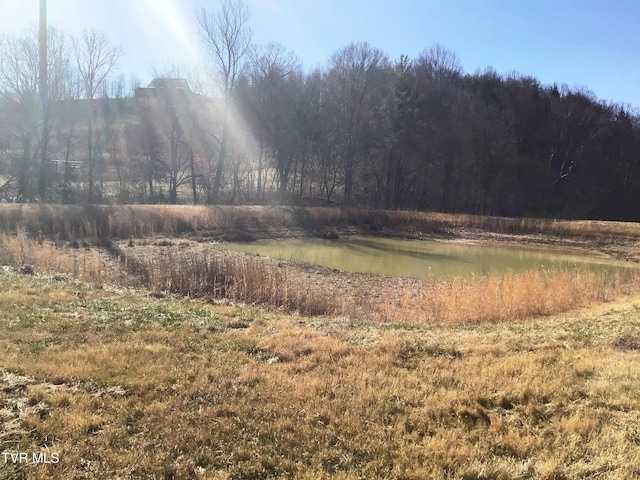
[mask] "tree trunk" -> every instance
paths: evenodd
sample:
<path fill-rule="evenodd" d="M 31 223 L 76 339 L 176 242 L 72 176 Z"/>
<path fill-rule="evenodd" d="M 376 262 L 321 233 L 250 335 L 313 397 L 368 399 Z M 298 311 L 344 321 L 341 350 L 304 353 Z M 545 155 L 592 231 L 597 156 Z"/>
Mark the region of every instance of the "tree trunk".
<path fill-rule="evenodd" d="M 171 178 L 170 180 L 169 201 L 170 204 L 175 205 L 177 202 L 177 183 L 175 178 Z"/>
<path fill-rule="evenodd" d="M 190 168 L 191 180 L 191 184 L 193 201 L 193 205 L 197 205 L 198 203 L 197 180 L 196 176 L 194 156 L 192 148 L 189 148 L 189 153 L 188 151 Z"/>
<path fill-rule="evenodd" d="M 153 182 L 153 174 L 150 174 L 148 179 L 149 189 L 149 198 L 152 203 L 155 203 L 154 195 Z"/>
<path fill-rule="evenodd" d="M 95 154 L 93 146 L 93 104 L 93 100 L 89 100 L 91 103 L 91 111 L 89 120 L 88 125 L 88 167 L 88 203 L 94 203 L 94 178 L 95 158 Z"/>
<path fill-rule="evenodd" d="M 223 129 L 220 149 L 212 190 L 212 202 L 216 205 L 219 201 L 219 195 L 221 187 L 222 175 L 226 161 L 229 137 L 229 128 L 230 130 L 228 115 L 228 108 L 225 106 Z"/>
<path fill-rule="evenodd" d="M 259 149 L 258 164 L 257 192 L 257 197 L 258 203 L 262 203 L 264 199 L 262 194 L 263 188 L 263 179 L 262 177 L 263 163 L 264 147 L 261 142 Z"/>
<path fill-rule="evenodd" d="M 348 206 L 353 205 L 353 196 L 354 176 L 353 165 L 351 161 L 348 161 L 345 166 L 345 179 L 343 205 Z"/>
<path fill-rule="evenodd" d="M 20 167 L 18 182 L 18 189 L 16 201 L 20 203 L 27 201 L 29 194 L 29 166 L 31 159 L 31 142 L 29 137 L 26 135 L 23 139 L 23 158 Z"/>

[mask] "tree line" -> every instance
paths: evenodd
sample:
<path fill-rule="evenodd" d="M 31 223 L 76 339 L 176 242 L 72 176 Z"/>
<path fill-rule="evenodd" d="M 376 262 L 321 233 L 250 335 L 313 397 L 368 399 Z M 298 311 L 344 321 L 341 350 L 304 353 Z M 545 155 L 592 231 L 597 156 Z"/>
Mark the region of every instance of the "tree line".
<path fill-rule="evenodd" d="M 640 115 L 628 106 L 602 102 L 586 89 L 542 84 L 533 77 L 518 74 L 500 75 L 491 69 L 465 74 L 455 53 L 437 45 L 424 50 L 416 59 L 403 56 L 394 60 L 366 42 L 349 44 L 332 55 L 325 66 L 306 72 L 297 56 L 279 44 L 260 46 L 252 44 L 248 10 L 239 0 L 226 0 L 215 13 L 203 9 L 195 12 L 208 72 L 188 90 L 179 79 L 188 75 L 176 68 L 158 72 L 165 82 L 134 95 L 139 82 L 112 75 L 123 51 L 99 32 L 89 31 L 72 40 L 54 29 L 49 29 L 49 103 L 43 106 L 39 100 L 37 32 L 0 37 L 0 200 L 22 202 L 103 203 L 279 203 L 299 205 L 336 205 L 516 216 L 640 220 Z M 38 155 L 47 141 L 47 159 Z"/>

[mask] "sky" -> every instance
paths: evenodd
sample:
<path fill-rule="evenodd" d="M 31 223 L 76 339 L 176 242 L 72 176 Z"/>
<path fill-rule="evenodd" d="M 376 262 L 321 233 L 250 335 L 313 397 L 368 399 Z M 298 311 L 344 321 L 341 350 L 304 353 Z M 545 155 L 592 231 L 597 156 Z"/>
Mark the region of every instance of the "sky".
<path fill-rule="evenodd" d="M 276 42 L 298 55 L 306 70 L 326 66 L 331 55 L 351 42 L 366 41 L 386 52 L 392 62 L 403 53 L 414 59 L 424 50 L 437 43 L 456 53 L 465 72 L 469 74 L 492 67 L 503 76 L 515 72 L 536 78 L 544 85 L 558 84 L 592 91 L 599 100 L 618 103 L 640 110 L 640 0 L 251 0 L 244 0 L 251 13 L 250 24 L 255 44 Z M 197 33 L 194 10 L 203 7 L 212 12 L 219 8 L 220 0 L 47 0 L 48 24 L 66 33 L 77 34 L 84 29 L 102 29 L 114 44 L 122 46 L 124 51 L 118 73 L 126 77 L 137 76 L 145 86 L 152 78 L 154 69 L 161 70 L 171 65 L 187 67 L 198 65 L 203 51 Z M 39 0 L 0 0 L 0 33 L 18 34 L 38 22 Z"/>

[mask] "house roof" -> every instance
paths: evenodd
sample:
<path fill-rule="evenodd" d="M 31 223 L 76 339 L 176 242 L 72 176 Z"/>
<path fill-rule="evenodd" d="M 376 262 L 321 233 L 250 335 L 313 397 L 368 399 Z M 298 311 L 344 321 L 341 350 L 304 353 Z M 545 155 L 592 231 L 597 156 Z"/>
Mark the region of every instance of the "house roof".
<path fill-rule="evenodd" d="M 190 97 L 194 95 L 190 88 L 186 79 L 182 78 L 155 78 L 149 83 L 148 87 L 140 87 L 135 89 L 135 96 L 139 98 L 144 98 L 166 96 Z"/>
<path fill-rule="evenodd" d="M 180 89 L 190 91 L 190 88 L 186 79 L 182 78 L 154 78 L 147 87 L 150 88 L 159 88 L 176 89 Z"/>

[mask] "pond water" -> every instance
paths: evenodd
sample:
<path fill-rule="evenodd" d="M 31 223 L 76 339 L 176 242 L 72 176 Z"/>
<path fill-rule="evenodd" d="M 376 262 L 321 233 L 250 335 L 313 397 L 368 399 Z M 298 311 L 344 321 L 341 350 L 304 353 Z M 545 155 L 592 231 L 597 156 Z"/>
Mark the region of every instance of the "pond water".
<path fill-rule="evenodd" d="M 427 279 L 435 279 L 453 276 L 464 276 L 471 277 L 510 270 L 520 272 L 538 269 L 549 270 L 586 270 L 611 272 L 635 268 L 624 262 L 587 256 L 581 253 L 533 248 L 505 246 L 464 244 L 455 242 L 429 241 L 360 237 L 345 237 L 335 241 L 320 239 L 292 239 L 261 241 L 249 243 L 232 243 L 217 245 L 222 248 L 257 254 L 281 260 L 314 264 L 345 271 Z"/>

